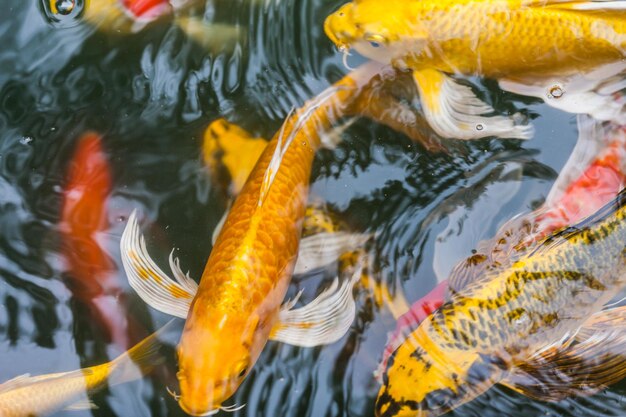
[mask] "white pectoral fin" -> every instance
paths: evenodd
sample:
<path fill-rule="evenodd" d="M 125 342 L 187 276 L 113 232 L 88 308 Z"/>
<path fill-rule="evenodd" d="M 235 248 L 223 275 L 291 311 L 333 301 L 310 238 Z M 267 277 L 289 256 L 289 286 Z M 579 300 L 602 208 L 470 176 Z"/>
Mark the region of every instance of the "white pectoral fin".
<path fill-rule="evenodd" d="M 434 131 L 442 137 L 469 140 L 493 136 L 503 138 L 529 139 L 533 133 L 532 125 L 517 125 L 512 117 L 494 115 L 486 117 L 486 114 L 495 112 L 493 108 L 479 99 L 469 87 L 461 84 L 445 74 L 439 71 L 431 69 L 413 71 L 413 76 L 419 92 L 425 117 Z"/>
<path fill-rule="evenodd" d="M 232 203 L 232 201 L 229 201 L 227 205 L 226 209 L 223 215 L 218 223 L 215 228 L 212 235 L 212 245 L 215 245 L 216 240 L 224 226 L 226 219 L 228 216 Z"/>
<path fill-rule="evenodd" d="M 84 398 L 66 407 L 65 410 L 70 411 L 92 410 L 98 409 L 98 406 L 90 400 L 86 398 Z"/>
<path fill-rule="evenodd" d="M 152 307 L 167 314 L 182 318 L 186 318 L 192 301 L 197 291 L 197 283 L 181 271 L 177 258 L 173 258 L 173 254 L 170 254 L 169 262 L 175 279 L 170 278 L 167 274 L 162 271 L 150 257 L 147 251 L 144 237 L 140 234 L 135 211 L 134 210 L 129 219 L 121 239 L 120 246 L 123 265 L 131 286 L 144 301 Z"/>
<path fill-rule="evenodd" d="M 619 94 L 626 86 L 626 79 L 624 75 L 626 68 L 626 63 L 619 62 L 600 66 L 588 72 L 565 77 L 530 77 L 498 80 L 500 87 L 504 90 L 522 95 L 541 98 L 550 106 L 573 114 L 588 114 L 598 120 L 605 121 L 610 121 L 621 124 L 626 123 L 625 101 Z"/>
<path fill-rule="evenodd" d="M 279 314 L 279 320 L 272 330 L 270 339 L 302 347 L 311 347 L 333 343 L 345 335 L 354 320 L 356 308 L 352 293 L 354 284 L 359 280 L 362 273 L 362 266 L 358 263 L 351 277 L 340 285 L 337 278 L 332 285 L 307 305 L 297 309 L 292 309 L 295 301 L 285 303 Z"/>
<path fill-rule="evenodd" d="M 293 273 L 296 275 L 305 273 L 312 270 L 326 266 L 338 260 L 341 255 L 347 252 L 358 249 L 369 240 L 371 234 L 360 233 L 338 232 L 324 232 L 306 237 L 301 240 L 296 264 Z"/>

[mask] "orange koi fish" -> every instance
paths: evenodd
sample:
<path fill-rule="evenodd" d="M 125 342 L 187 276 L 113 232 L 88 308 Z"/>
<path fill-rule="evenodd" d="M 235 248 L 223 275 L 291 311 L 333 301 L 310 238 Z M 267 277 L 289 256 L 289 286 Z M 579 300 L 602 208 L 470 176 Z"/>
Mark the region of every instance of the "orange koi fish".
<path fill-rule="evenodd" d="M 316 151 L 320 146 L 320 132 L 328 129 L 343 113 L 346 103 L 350 103 L 369 80 L 381 70 L 381 66 L 368 64 L 338 82 L 290 116 L 267 146 L 235 201 L 217 238 L 199 285 L 182 272 L 177 262 L 170 255 L 170 264 L 175 280 L 170 278 L 150 259 L 139 231 L 135 214 L 131 216 L 121 242 L 122 259 L 131 284 L 142 298 L 152 306 L 164 312 L 187 319 L 178 349 L 180 394 L 177 398 L 182 409 L 193 415 L 211 415 L 220 409 L 233 410 L 222 405 L 235 391 L 250 371 L 269 338 L 305 347 L 334 342 L 343 336 L 353 322 L 355 307 L 351 294 L 354 277 L 341 285 L 335 284 L 307 306 L 293 310 L 294 301 L 281 307 L 295 263 L 307 196 L 311 165 Z"/>
<path fill-rule="evenodd" d="M 169 325 L 165 325 L 162 329 L 146 338 L 126 352 L 110 362 L 74 371 L 35 376 L 23 375 L 10 380 L 0 385 L 0 417 L 27 417 L 48 415 L 63 409 L 88 409 L 93 407 L 87 396 L 107 386 L 115 385 L 136 380 L 152 370 L 160 360 L 159 350 L 161 346 L 157 336 Z"/>
<path fill-rule="evenodd" d="M 69 274 L 71 278 L 70 287 L 74 296 L 90 307 L 92 315 L 107 338 L 122 350 L 127 350 L 130 346 L 126 316 L 119 302 L 122 291 L 117 280 L 115 267 L 98 243 L 98 234 L 107 230 L 109 226 L 107 216 L 107 201 L 112 188 L 112 179 L 108 160 L 102 147 L 101 136 L 94 132 L 87 132 L 79 139 L 68 171 L 64 194 L 60 224 L 63 240 L 63 252 L 68 262 Z"/>

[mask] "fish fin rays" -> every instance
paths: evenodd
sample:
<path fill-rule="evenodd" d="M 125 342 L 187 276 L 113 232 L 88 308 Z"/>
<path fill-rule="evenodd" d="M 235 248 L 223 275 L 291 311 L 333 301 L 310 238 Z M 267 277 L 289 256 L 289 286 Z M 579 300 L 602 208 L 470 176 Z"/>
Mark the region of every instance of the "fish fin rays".
<path fill-rule="evenodd" d="M 512 117 L 495 115 L 491 116 L 484 115 L 495 112 L 493 108 L 479 99 L 469 87 L 461 84 L 442 72 L 431 69 L 413 71 L 413 77 L 419 91 L 421 102 L 425 116 L 432 128 L 442 137 L 469 140 L 493 136 L 503 138 L 509 138 L 528 139 L 532 137 L 533 129 L 531 125 L 517 125 Z"/>
<path fill-rule="evenodd" d="M 523 3 L 526 6 L 530 6 L 554 8 L 567 10 L 580 11 L 601 11 L 622 10 L 626 10 L 626 1 L 618 0 L 591 0 L 587 1 L 579 0 L 531 0 Z"/>
<path fill-rule="evenodd" d="M 135 210 L 133 211 L 124 230 L 120 244 L 121 254 L 123 265 L 131 286 L 144 301 L 152 307 L 164 313 L 185 319 L 192 301 L 197 291 L 197 283 L 181 271 L 178 260 L 173 258 L 173 253 L 170 254 L 169 262 L 175 279 L 171 278 L 161 270 L 151 258 L 147 251 L 144 237 L 140 234 Z"/>
<path fill-rule="evenodd" d="M 560 346 L 552 346 L 543 350 L 529 362 L 516 365 L 513 370 L 501 383 L 531 398 L 542 400 L 559 401 L 571 396 L 590 395 L 626 377 L 626 307 L 617 307 L 594 314 L 577 333 Z"/>
<path fill-rule="evenodd" d="M 64 408 L 64 410 L 69 411 L 93 410 L 100 408 L 97 405 L 87 398 L 83 398 L 85 399 L 81 399 L 74 403 Z"/>
<path fill-rule="evenodd" d="M 232 205 L 232 201 L 229 201 L 227 205 L 226 209 L 223 215 L 216 226 L 212 234 L 212 238 L 211 241 L 213 246 L 214 246 L 220 233 L 222 230 L 229 213 Z"/>
<path fill-rule="evenodd" d="M 610 121 L 620 124 L 626 124 L 626 113 L 625 109 L 626 101 L 620 92 L 626 88 L 626 63 L 618 62 L 599 66 L 588 72 L 569 76 L 557 77 L 553 76 L 543 77 L 524 77 L 499 80 L 499 86 L 504 90 L 526 96 L 541 98 L 547 104 L 555 108 L 574 114 L 588 114 L 598 120 L 605 121 Z"/>
<path fill-rule="evenodd" d="M 296 264 L 293 273 L 297 275 L 326 266 L 338 260 L 342 254 L 353 250 L 362 246 L 370 239 L 371 235 L 363 233 L 340 232 L 322 232 L 306 237 L 301 240 Z"/>
<path fill-rule="evenodd" d="M 164 359 L 160 352 L 162 345 L 159 338 L 170 326 L 174 320 L 171 320 L 158 330 L 142 340 L 126 352 L 115 359 L 111 362 L 112 370 L 109 380 L 109 385 L 115 385 L 139 379 L 144 375 L 150 372 L 153 368 L 161 363 Z"/>
<path fill-rule="evenodd" d="M 352 294 L 353 286 L 360 279 L 362 272 L 362 263 L 358 260 L 350 278 L 339 284 L 339 279 L 335 280 L 331 286 L 325 290 L 316 298 L 308 304 L 300 308 L 293 309 L 294 301 L 285 303 L 279 314 L 279 320 L 272 330 L 270 339 L 302 347 L 312 347 L 332 343 L 344 336 L 352 324 L 355 316 L 356 308 Z"/>

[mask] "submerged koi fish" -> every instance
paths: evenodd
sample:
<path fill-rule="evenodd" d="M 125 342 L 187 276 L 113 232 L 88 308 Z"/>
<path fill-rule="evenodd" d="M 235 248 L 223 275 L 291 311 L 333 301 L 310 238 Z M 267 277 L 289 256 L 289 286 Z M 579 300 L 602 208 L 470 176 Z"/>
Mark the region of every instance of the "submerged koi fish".
<path fill-rule="evenodd" d="M 76 20 L 80 19 L 101 30 L 120 33 L 132 33 L 143 29 L 147 24 L 162 18 L 173 18 L 174 24 L 180 28 L 188 37 L 206 49 L 214 53 L 225 51 L 230 52 L 242 41 L 245 31 L 239 26 L 222 23 L 205 22 L 201 16 L 181 15 L 190 9 L 204 3 L 197 0 L 186 0 L 181 1 L 171 0 L 41 0 L 44 4 L 44 8 L 49 19 L 55 22 L 62 22 L 71 19 Z"/>
<path fill-rule="evenodd" d="M 319 132 L 329 128 L 342 114 L 342 109 L 358 95 L 360 88 L 381 70 L 381 66 L 368 64 L 335 84 L 288 118 L 266 148 L 234 203 L 213 248 L 199 286 L 182 272 L 170 255 L 170 265 L 177 281 L 172 280 L 156 266 L 147 253 L 134 214 L 130 219 L 121 241 L 122 257 L 130 283 L 144 300 L 157 309 L 187 319 L 178 349 L 180 394 L 178 398 L 180 407 L 191 415 L 210 415 L 221 409 L 233 410 L 220 405 L 232 395 L 251 370 L 268 338 L 302 346 L 314 346 L 335 341 L 343 336 L 353 322 L 355 307 L 351 294 L 354 278 L 339 286 L 336 282 L 309 305 L 293 310 L 293 301 L 280 308 L 295 264 L 306 201 L 311 166 L 315 152 L 320 145 Z"/>
<path fill-rule="evenodd" d="M 165 325 L 162 329 L 146 338 L 129 350 L 112 361 L 104 364 L 81 369 L 74 371 L 35 376 L 23 375 L 10 380 L 0 385 L 0 417 L 27 417 L 47 415 L 66 408 L 71 409 L 80 409 L 93 407 L 86 396 L 99 390 L 108 385 L 116 385 L 138 379 L 153 369 L 160 360 L 159 349 L 161 345 L 158 339 L 159 334 L 169 325 Z"/>
<path fill-rule="evenodd" d="M 614 345 L 607 351 L 608 338 L 598 345 L 591 322 L 578 338 L 579 329 L 624 287 L 626 232 L 626 190 L 622 190 L 616 199 L 582 222 L 552 234 L 532 250 L 507 267 L 486 271 L 483 276 L 451 294 L 447 302 L 419 326 L 394 353 L 377 400 L 376 411 L 378 416 L 439 416 L 478 396 L 498 382 L 535 398 L 541 397 L 537 393 L 543 382 L 549 387 L 550 399 L 559 399 L 576 394 L 589 394 L 624 376 L 623 345 Z M 564 377 L 562 364 L 566 361 L 587 371 Z"/>
<path fill-rule="evenodd" d="M 612 200 L 626 184 L 626 131 L 621 126 L 606 130 L 597 124 L 579 115 L 579 136 L 578 143 L 541 208 L 520 218 L 515 219 L 503 225 L 493 238 L 479 243 L 476 253 L 456 265 L 447 279 L 442 281 L 429 293 L 414 303 L 400 315 L 396 315 L 397 323 L 396 328 L 390 335 L 380 363 L 374 375 L 381 382 L 391 356 L 402 344 L 413 330 L 425 319 L 443 305 L 451 291 L 456 292 L 480 278 L 486 271 L 504 267 L 510 264 L 525 251 L 529 250 L 548 235 L 556 230 L 578 222 L 590 215 Z"/>
<path fill-rule="evenodd" d="M 90 307 L 93 318 L 97 321 L 109 340 L 123 350 L 130 348 L 127 319 L 119 302 L 119 298 L 123 291 L 116 280 L 115 268 L 112 262 L 97 243 L 97 235 L 109 227 L 107 216 L 107 201 L 112 188 L 112 180 L 110 167 L 102 146 L 100 134 L 88 132 L 81 137 L 76 146 L 67 175 L 60 222 L 63 242 L 63 252 L 68 262 L 70 280 L 69 285 L 75 297 Z"/>
<path fill-rule="evenodd" d="M 542 97 L 548 104 L 576 113 L 589 113 L 597 118 L 624 123 L 626 118 L 622 102 L 616 102 L 614 94 L 623 88 L 623 76 L 616 76 L 626 69 L 623 59 L 626 55 L 626 6 L 623 1 L 533 0 L 399 0 L 389 4 L 375 0 L 356 0 L 344 5 L 326 19 L 324 27 L 327 35 L 340 50 L 347 51 L 352 48 L 368 58 L 411 71 L 418 87 L 425 116 L 435 131 L 445 137 L 468 139 L 492 136 L 526 139 L 533 135 L 530 126 L 519 126 L 513 117 L 483 115 L 493 112 L 493 108 L 479 99 L 470 88 L 457 82 L 449 74 L 476 75 L 500 80 L 503 87 L 522 94 Z"/>

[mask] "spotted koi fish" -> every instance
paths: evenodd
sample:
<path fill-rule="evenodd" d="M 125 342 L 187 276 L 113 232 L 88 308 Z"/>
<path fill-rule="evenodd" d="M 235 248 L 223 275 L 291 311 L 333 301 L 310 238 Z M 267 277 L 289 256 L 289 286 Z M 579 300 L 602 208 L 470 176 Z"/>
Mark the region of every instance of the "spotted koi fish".
<path fill-rule="evenodd" d="M 623 1 L 547 0 L 401 0 L 389 4 L 375 0 L 355 0 L 344 5 L 325 20 L 325 33 L 341 51 L 355 50 L 364 56 L 411 72 L 418 88 L 424 115 L 433 129 L 441 136 L 460 139 L 474 139 L 488 136 L 527 139 L 534 133 L 531 126 L 518 123 L 518 116 L 485 116 L 495 110 L 477 97 L 469 87 L 451 76 L 480 76 L 498 80 L 502 88 L 520 94 L 542 98 L 550 105 L 573 113 L 590 114 L 596 118 L 624 124 L 626 119 L 622 101 L 613 98 L 623 87 L 626 47 L 626 7 Z"/>
<path fill-rule="evenodd" d="M 477 280 L 488 270 L 493 270 L 510 264 L 525 251 L 530 250 L 545 237 L 556 230 L 578 222 L 590 215 L 612 200 L 626 184 L 626 131 L 621 127 L 614 127 L 607 129 L 583 116 L 579 116 L 579 139 L 576 147 L 560 174 L 542 207 L 535 211 L 506 223 L 496 234 L 494 238 L 481 242 L 473 255 L 456 265 L 449 277 L 441 282 L 429 293 L 415 302 L 411 306 L 395 316 L 397 320 L 396 329 L 390 334 L 379 365 L 374 375 L 381 384 L 389 359 L 421 322 L 443 305 L 450 291 L 455 292 Z"/>
<path fill-rule="evenodd" d="M 483 276 L 451 294 L 442 307 L 424 321 L 392 355 L 376 405 L 376 413 L 380 416 L 439 416 L 478 396 L 498 382 L 534 398 L 540 398 L 543 384 L 551 394 L 543 399 L 561 399 L 571 395 L 592 393 L 626 375 L 623 344 L 623 338 L 595 337 L 596 323 L 587 320 L 601 313 L 602 307 L 624 288 L 626 233 L 626 191 L 621 191 L 616 199 L 579 224 L 552 233 L 531 251 L 521 256 L 507 267 L 485 271 Z M 586 373 L 566 376 L 565 363 L 586 369 Z M 619 308 L 614 314 L 624 314 Z"/>
<path fill-rule="evenodd" d="M 135 214 L 131 216 L 121 242 L 122 259 L 131 285 L 148 304 L 164 312 L 187 319 L 178 349 L 180 394 L 177 398 L 182 409 L 193 415 L 208 415 L 229 407 L 221 406 L 235 391 L 251 370 L 267 340 L 271 339 L 305 347 L 334 342 L 343 336 L 353 321 L 355 308 L 351 293 L 354 279 L 349 279 L 340 286 L 337 282 L 309 305 L 294 310 L 292 301 L 281 307 L 295 264 L 308 190 L 310 170 L 316 149 L 321 145 L 319 132 L 327 129 L 343 114 L 342 109 L 358 95 L 359 89 L 381 70 L 380 65 L 366 65 L 338 82 L 289 117 L 265 149 L 231 208 L 212 250 L 199 286 L 181 271 L 177 261 L 170 257 L 170 265 L 175 279 L 168 277 L 150 258 L 140 235 Z"/>

